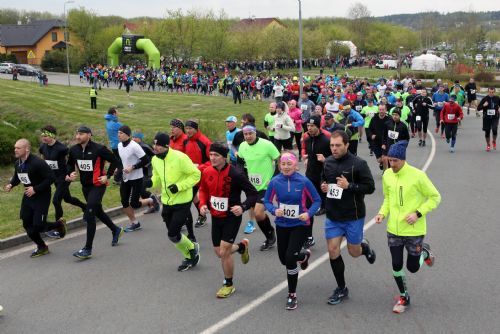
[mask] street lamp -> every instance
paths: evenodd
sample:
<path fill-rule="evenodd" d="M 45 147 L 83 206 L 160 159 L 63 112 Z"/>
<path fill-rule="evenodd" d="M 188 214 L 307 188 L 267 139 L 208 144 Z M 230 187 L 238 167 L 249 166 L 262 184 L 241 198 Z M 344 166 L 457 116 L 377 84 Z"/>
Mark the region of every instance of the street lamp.
<path fill-rule="evenodd" d="M 402 63 L 400 55 L 401 51 L 404 47 L 403 46 L 399 46 L 398 51 L 398 80 L 401 80 L 401 67 Z"/>
<path fill-rule="evenodd" d="M 299 4 L 299 80 L 300 88 L 299 95 L 300 97 L 303 91 L 303 69 L 302 62 L 303 64 L 302 53 L 302 23 L 301 4 L 301 0 L 298 0 Z"/>
<path fill-rule="evenodd" d="M 67 70 L 68 86 L 70 86 L 70 72 L 69 57 L 69 53 L 67 39 L 67 19 L 66 8 L 66 4 L 74 3 L 76 1 L 70 0 L 64 2 L 63 10 L 64 12 L 64 38 L 66 53 Z"/>

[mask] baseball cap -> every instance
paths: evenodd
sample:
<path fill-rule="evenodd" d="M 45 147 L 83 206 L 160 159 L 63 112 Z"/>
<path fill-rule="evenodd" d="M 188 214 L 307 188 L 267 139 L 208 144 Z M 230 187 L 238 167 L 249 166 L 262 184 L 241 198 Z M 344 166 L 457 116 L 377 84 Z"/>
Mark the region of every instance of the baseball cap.
<path fill-rule="evenodd" d="M 225 122 L 237 122 L 237 117 L 235 116 L 230 116 L 226 118 Z"/>

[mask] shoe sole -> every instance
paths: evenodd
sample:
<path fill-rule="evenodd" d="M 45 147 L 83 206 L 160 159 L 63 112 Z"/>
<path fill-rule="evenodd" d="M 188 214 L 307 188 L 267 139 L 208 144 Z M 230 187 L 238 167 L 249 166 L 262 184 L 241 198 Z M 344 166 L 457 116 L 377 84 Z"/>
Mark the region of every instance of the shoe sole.
<path fill-rule="evenodd" d="M 297 309 L 297 305 L 294 307 L 290 307 L 286 306 L 286 310 L 291 311 Z"/>
<path fill-rule="evenodd" d="M 346 299 L 347 299 L 347 297 L 343 297 L 343 298 L 336 302 L 333 302 L 330 300 L 327 301 L 327 304 L 332 305 L 337 305 L 341 303 Z"/>
<path fill-rule="evenodd" d="M 249 240 L 247 239 L 243 239 L 242 242 L 243 243 L 245 244 L 245 250 L 243 254 L 241 254 L 241 260 L 243 264 L 247 264 L 248 263 L 250 258 L 249 253 Z"/>
<path fill-rule="evenodd" d="M 73 256 L 81 260 L 86 260 L 92 258 L 92 255 L 88 256 L 80 256 L 76 254 L 73 254 Z"/>
<path fill-rule="evenodd" d="M 192 268 L 194 267 L 192 265 L 185 268 L 181 269 L 178 268 L 179 273 L 180 272 L 184 272 L 187 271 Z"/>
<path fill-rule="evenodd" d="M 131 229 L 125 228 L 123 231 L 126 233 L 128 233 L 140 230 L 143 228 L 141 227 L 137 227 L 139 228 Z"/>
<path fill-rule="evenodd" d="M 247 234 L 252 234 L 255 230 L 255 229 L 254 227 L 251 231 L 249 230 L 245 230 L 244 233 Z"/>
<path fill-rule="evenodd" d="M 41 253 L 34 255 L 30 255 L 30 258 L 36 258 L 46 255 L 50 253 L 48 250 L 47 252 Z"/>

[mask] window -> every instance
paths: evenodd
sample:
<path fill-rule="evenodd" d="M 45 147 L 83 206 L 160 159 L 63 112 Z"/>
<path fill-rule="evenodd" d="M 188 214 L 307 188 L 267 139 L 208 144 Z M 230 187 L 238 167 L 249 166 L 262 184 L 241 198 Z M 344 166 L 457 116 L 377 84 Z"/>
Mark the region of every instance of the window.
<path fill-rule="evenodd" d="M 57 42 L 58 38 L 57 37 L 57 32 L 53 32 L 51 33 L 52 41 L 53 42 Z"/>

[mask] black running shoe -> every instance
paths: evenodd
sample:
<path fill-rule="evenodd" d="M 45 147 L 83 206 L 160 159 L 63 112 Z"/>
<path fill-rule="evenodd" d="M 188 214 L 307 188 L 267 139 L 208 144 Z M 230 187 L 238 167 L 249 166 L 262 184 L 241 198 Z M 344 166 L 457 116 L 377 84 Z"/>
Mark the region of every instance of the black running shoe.
<path fill-rule="evenodd" d="M 190 253 L 191 259 L 191 263 L 193 267 L 197 265 L 199 263 L 200 259 L 200 253 L 199 249 L 200 247 L 198 243 L 196 242 L 194 242 L 194 249 L 189 251 Z"/>
<path fill-rule="evenodd" d="M 82 249 L 72 254 L 76 257 L 83 260 L 84 259 L 89 259 L 92 257 L 92 253 L 91 249 L 86 248 L 82 248 Z"/>
<path fill-rule="evenodd" d="M 293 295 L 289 294 L 287 298 L 286 306 L 286 310 L 295 310 L 297 307 L 298 306 L 297 301 L 297 297 Z"/>
<path fill-rule="evenodd" d="M 422 146 L 422 142 L 424 141 L 420 140 L 419 141 L 418 146 Z"/>
<path fill-rule="evenodd" d="M 160 201 L 156 195 L 152 194 L 150 197 L 153 201 L 153 207 L 156 213 L 157 212 L 158 212 L 160 208 Z"/>
<path fill-rule="evenodd" d="M 310 258 L 311 254 L 311 251 L 308 249 L 304 249 L 306 250 L 301 251 L 301 253 L 305 253 L 305 257 L 303 261 L 299 261 L 300 266 L 302 270 L 306 270 L 307 269 L 309 264 L 308 262 Z"/>
<path fill-rule="evenodd" d="M 308 249 L 315 245 L 315 239 L 312 237 L 308 237 L 305 242 L 303 246 L 304 249 Z"/>
<path fill-rule="evenodd" d="M 205 226 L 206 224 L 207 217 L 205 216 L 199 215 L 197 219 L 195 224 L 195 228 L 197 228 Z"/>
<path fill-rule="evenodd" d="M 327 303 L 331 305 L 336 305 L 342 302 L 343 300 L 348 298 L 349 291 L 347 287 L 344 287 L 343 289 L 339 287 L 337 287 L 334 291 L 332 295 L 328 298 Z"/>
<path fill-rule="evenodd" d="M 113 233 L 113 236 L 111 245 L 114 246 L 115 246 L 119 243 L 118 242 L 124 231 L 124 229 L 120 227 L 117 227 L 117 231 L 116 229 Z"/>
<path fill-rule="evenodd" d="M 187 259 L 187 258 L 183 260 L 181 264 L 178 268 L 179 273 L 180 272 L 183 272 L 188 270 L 192 268 L 193 267 L 191 259 Z"/>
<path fill-rule="evenodd" d="M 423 251 L 427 253 L 427 255 L 424 261 L 427 265 L 427 266 L 431 267 L 434 265 L 435 261 L 435 257 L 431 250 L 430 245 L 426 243 L 423 243 Z"/>
<path fill-rule="evenodd" d="M 40 257 L 41 256 L 45 255 L 49 253 L 49 250 L 47 246 L 46 246 L 42 248 L 38 248 L 34 251 L 32 253 L 30 256 L 32 258 Z"/>
<path fill-rule="evenodd" d="M 265 251 L 269 250 L 274 247 L 274 246 L 276 242 L 276 236 L 274 230 L 270 238 L 266 239 L 262 245 L 261 245 L 260 249 L 261 251 Z"/>
<path fill-rule="evenodd" d="M 363 239 L 361 245 L 364 254 L 370 264 L 372 264 L 375 262 L 376 258 L 376 254 L 374 250 L 372 249 L 371 248 L 367 239 Z"/>

